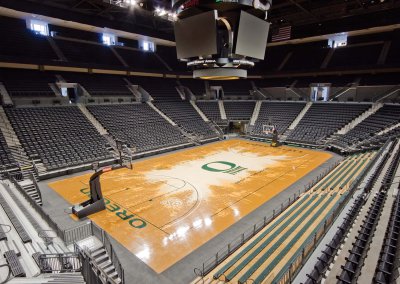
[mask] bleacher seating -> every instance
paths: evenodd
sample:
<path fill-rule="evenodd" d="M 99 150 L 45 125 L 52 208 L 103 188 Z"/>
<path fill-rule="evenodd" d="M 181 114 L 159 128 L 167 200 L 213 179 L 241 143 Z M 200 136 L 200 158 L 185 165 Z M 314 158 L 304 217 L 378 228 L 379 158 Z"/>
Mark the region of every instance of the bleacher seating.
<path fill-rule="evenodd" d="M 174 79 L 165 79 L 146 77 L 140 77 L 137 76 L 129 79 L 134 85 L 136 84 L 142 86 L 155 100 L 162 101 L 174 101 L 182 99 L 176 89 L 178 85 L 177 81 Z"/>
<path fill-rule="evenodd" d="M 168 65 L 171 68 L 175 71 L 184 72 L 189 72 L 187 68 L 186 64 L 187 63 L 178 61 L 177 57 L 176 48 L 159 45 L 157 48 L 156 52 Z"/>
<path fill-rule="evenodd" d="M 216 133 L 200 116 L 190 103 L 186 101 L 181 101 L 179 102 L 155 102 L 155 105 L 164 113 L 188 133 L 194 135 L 203 139 L 215 137 L 217 136 Z"/>
<path fill-rule="evenodd" d="M 216 123 L 222 123 L 226 121 L 221 118 L 221 117 L 218 101 L 197 101 L 196 103 L 197 105 L 201 110 L 208 118 Z"/>
<path fill-rule="evenodd" d="M 287 55 L 291 50 L 293 46 L 287 45 L 281 45 L 283 46 L 279 46 L 267 47 L 265 54 L 265 60 L 260 62 L 257 62 L 251 72 L 262 74 L 267 72 L 276 71 Z"/>
<path fill-rule="evenodd" d="M 250 90 L 252 90 L 252 86 L 251 85 L 250 80 L 231 80 L 227 81 L 209 81 L 209 85 L 212 86 L 222 86 L 224 95 L 224 98 L 228 98 L 234 96 L 239 98 L 237 99 L 242 99 L 240 98 L 247 99 L 250 95 Z"/>
<path fill-rule="evenodd" d="M 18 256 L 14 250 L 9 250 L 11 251 L 6 251 L 4 254 L 4 258 L 5 258 L 10 268 L 11 272 L 14 277 L 25 277 L 26 275 L 25 271 L 24 270 L 19 261 Z"/>
<path fill-rule="evenodd" d="M 319 283 L 329 268 L 329 266 L 334 260 L 337 252 L 339 251 L 343 241 L 345 238 L 347 233 L 356 217 L 358 213 L 365 201 L 364 200 L 363 195 L 359 195 L 354 202 L 352 206 L 344 219 L 343 223 L 338 227 L 338 229 L 330 242 L 326 246 L 326 247 L 322 252 L 322 254 L 319 258 L 310 274 L 307 274 L 308 280 L 303 284 L 308 284 Z"/>
<path fill-rule="evenodd" d="M 52 49 L 45 36 L 35 34 L 35 33 L 27 29 L 25 20 L 6 17 L 0 17 L 0 32 L 2 40 L 0 42 L 0 59 L 5 60 L 11 60 L 27 62 L 33 61 L 41 61 L 39 62 L 57 60 L 58 58 Z"/>
<path fill-rule="evenodd" d="M 30 159 L 40 159 L 48 170 L 53 170 L 61 168 L 91 163 L 95 161 L 104 160 L 112 158 L 111 153 L 107 150 L 106 145 L 107 141 L 103 138 L 81 112 L 78 107 L 72 106 L 65 106 L 61 107 L 20 108 L 7 108 L 6 113 L 21 143 Z"/>
<path fill-rule="evenodd" d="M 7 202 L 5 198 L 4 198 L 2 194 L 0 194 L 0 206 L 1 206 L 8 217 L 13 226 L 20 237 L 22 242 L 25 243 L 32 242 L 31 238 L 20 221 L 15 214 L 13 210 Z"/>
<path fill-rule="evenodd" d="M 224 106 L 226 115 L 228 120 L 250 120 L 251 117 L 253 113 L 255 105 L 255 101 L 244 101 L 240 102 L 228 101 L 224 101 Z"/>
<path fill-rule="evenodd" d="M 372 153 L 367 153 L 360 155 L 352 155 L 335 167 L 302 197 L 280 214 L 276 216 L 276 220 L 261 230 L 226 258 L 221 260 L 220 265 L 205 271 L 204 281 L 210 281 L 207 274 L 215 280 L 229 282 L 234 280 L 243 283 L 250 281 L 257 283 L 279 283 L 288 272 L 291 268 L 295 260 L 308 259 L 306 254 L 313 250 L 308 250 L 311 241 L 326 224 L 326 220 L 328 220 L 345 200 L 349 192 L 342 190 L 351 183 L 355 176 L 370 159 Z M 280 263 L 283 259 L 287 259 L 281 267 Z M 303 258 L 298 257 L 303 254 Z"/>
<path fill-rule="evenodd" d="M 126 104 L 122 105 L 88 105 L 87 107 L 92 114 L 97 118 L 113 137 L 127 142 L 132 147 L 136 147 L 137 152 L 144 152 L 159 149 L 159 148 L 176 146 L 182 144 L 187 143 L 187 139 L 182 135 L 178 129 L 169 123 L 146 104 Z"/>
<path fill-rule="evenodd" d="M 315 42 L 303 44 L 295 48 L 294 49 L 292 54 L 287 61 L 284 66 L 283 70 L 291 71 L 295 70 L 314 69 L 319 69 L 329 50 L 326 45 L 326 41 Z"/>
<path fill-rule="evenodd" d="M 112 66 L 123 67 L 122 63 L 118 59 L 112 51 L 110 47 L 105 45 L 99 44 L 93 44 L 89 43 L 72 41 L 58 38 L 53 38 L 61 50 L 68 61 L 73 63 L 76 65 L 80 65 L 84 66 L 88 65 L 93 66 Z"/>
<path fill-rule="evenodd" d="M 351 251 L 344 266 L 342 266 L 342 270 L 341 275 L 337 276 L 338 282 L 336 283 L 355 283 L 352 281 L 356 281 L 360 274 L 361 268 L 364 264 L 364 260 L 366 255 L 365 253 L 369 248 L 371 241 L 383 207 L 386 196 L 385 197 L 386 193 L 380 190 L 374 198 L 372 205 L 370 206 L 365 219 L 361 228 Z"/>
<path fill-rule="evenodd" d="M 9 94 L 13 97 L 31 97 L 29 98 L 38 97 L 55 97 L 54 91 L 50 88 L 49 83 L 56 83 L 56 77 L 52 73 L 29 70 L 25 70 L 11 69 L 12 70 L 4 69 L 0 69 L 0 80 L 5 86 Z"/>
<path fill-rule="evenodd" d="M 332 145 L 340 146 L 345 149 L 349 149 L 349 147 L 352 149 L 364 150 L 369 149 L 376 149 L 385 144 L 385 142 L 394 137 L 400 137 L 400 127 L 397 127 L 383 134 L 368 137 L 355 145 L 350 146 L 345 143 L 343 143 L 339 140 L 340 141 L 333 141 Z"/>
<path fill-rule="evenodd" d="M 15 160 L 11 153 L 10 149 L 8 147 L 4 137 L 1 131 L 0 132 L 0 169 L 6 168 L 4 169 L 6 169 L 18 166 L 17 165 Z"/>
<path fill-rule="evenodd" d="M 203 80 L 189 79 L 180 79 L 180 83 L 181 82 L 183 86 L 187 87 L 191 90 L 193 94 L 199 97 L 203 96 L 205 93 L 206 92 L 205 87 L 205 83 Z"/>
<path fill-rule="evenodd" d="M 377 64 L 378 58 L 380 53 L 382 49 L 382 44 L 374 44 L 370 45 L 356 46 L 351 46 L 336 48 L 332 57 L 327 67 L 336 68 L 348 68 L 349 66 L 354 67 L 358 67 L 369 66 Z"/>
<path fill-rule="evenodd" d="M 142 51 L 123 48 L 115 48 L 118 53 L 129 66 L 134 69 L 144 71 L 167 71 L 166 66 L 158 59 L 154 53 L 150 52 L 144 52 Z"/>
<path fill-rule="evenodd" d="M 127 87 L 128 83 L 123 80 L 123 76 L 110 75 L 96 74 L 90 74 L 68 73 L 62 73 L 63 78 L 69 82 L 74 83 L 79 83 L 88 91 L 91 96 L 120 96 L 133 97 L 133 95 Z"/>
<path fill-rule="evenodd" d="M 263 136 L 263 125 L 269 125 L 271 124 L 275 126 L 279 134 L 283 134 L 299 114 L 305 106 L 305 103 L 299 102 L 300 103 L 280 102 L 263 102 L 261 106 L 258 118 L 251 133 L 253 135 L 259 135 Z"/>
<path fill-rule="evenodd" d="M 368 104 L 355 104 L 333 103 L 314 103 L 307 112 L 296 127 L 290 134 L 288 140 L 300 142 L 301 141 L 316 144 L 320 143 L 324 139 L 331 135 L 360 115 L 368 109 L 372 105 Z"/>
<path fill-rule="evenodd" d="M 394 105 L 386 104 L 375 113 L 368 117 L 344 135 L 339 138 L 337 142 L 341 145 L 352 145 L 365 139 L 367 139 L 375 135 L 380 131 L 384 129 L 400 122 L 400 105 Z"/>
<path fill-rule="evenodd" d="M 383 169 L 390 155 L 391 148 L 384 154 L 379 155 L 375 157 L 375 163 L 376 167 L 364 178 L 368 181 L 362 185 L 359 189 L 364 191 L 356 197 L 351 207 L 343 219 L 343 221 L 332 238 L 332 240 L 327 243 L 325 248 L 315 264 L 311 272 L 307 275 L 308 279 L 303 283 L 306 284 L 320 283 L 322 279 L 330 268 L 331 264 L 335 261 L 338 253 L 341 249 L 343 244 L 348 236 L 348 233 L 352 227 L 354 222 L 359 215 L 360 210 L 366 202 L 372 189 Z M 389 147 L 393 147 L 393 144 Z"/>
<path fill-rule="evenodd" d="M 384 241 L 378 262 L 374 279 L 374 283 L 384 284 L 389 283 L 393 283 L 398 277 L 397 267 L 398 259 L 398 254 L 400 243 L 399 244 L 400 238 L 399 239 L 400 229 L 400 195 L 397 195 L 392 207 L 390 219 L 385 235 Z"/>

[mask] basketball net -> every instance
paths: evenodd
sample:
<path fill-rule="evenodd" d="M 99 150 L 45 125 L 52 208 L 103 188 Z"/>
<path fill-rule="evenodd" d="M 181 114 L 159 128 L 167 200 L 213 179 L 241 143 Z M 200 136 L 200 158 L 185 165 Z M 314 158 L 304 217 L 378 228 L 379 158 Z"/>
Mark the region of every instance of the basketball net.
<path fill-rule="evenodd" d="M 127 168 L 132 170 L 132 159 L 133 155 L 136 151 L 136 147 L 132 147 L 130 148 L 124 145 L 124 146 L 121 153 L 122 155 L 121 154 L 122 161 L 122 165 L 126 167 Z"/>
<path fill-rule="evenodd" d="M 263 133 L 266 135 L 271 135 L 273 134 L 275 130 L 275 126 L 271 125 L 263 125 Z"/>

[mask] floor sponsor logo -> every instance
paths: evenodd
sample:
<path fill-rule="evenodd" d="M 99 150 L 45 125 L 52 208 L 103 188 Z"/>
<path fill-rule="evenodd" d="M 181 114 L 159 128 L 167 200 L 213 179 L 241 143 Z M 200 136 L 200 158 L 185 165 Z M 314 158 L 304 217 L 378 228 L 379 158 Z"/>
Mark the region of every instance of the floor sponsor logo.
<path fill-rule="evenodd" d="M 122 208 L 121 207 L 110 200 L 108 198 L 104 197 L 105 204 L 108 211 L 113 213 L 119 218 L 124 221 L 127 221 L 131 227 L 138 229 L 141 229 L 147 226 L 147 222 L 139 218 L 135 218 L 135 215 Z M 88 188 L 84 188 L 80 190 L 81 193 L 90 197 L 90 189 Z"/>
<path fill-rule="evenodd" d="M 228 174 L 235 175 L 240 172 L 247 169 L 247 168 L 239 166 L 238 166 L 234 163 L 229 162 L 225 161 L 218 161 L 214 162 L 211 162 L 206 164 L 202 166 L 202 169 L 207 171 L 214 172 L 219 172 Z"/>

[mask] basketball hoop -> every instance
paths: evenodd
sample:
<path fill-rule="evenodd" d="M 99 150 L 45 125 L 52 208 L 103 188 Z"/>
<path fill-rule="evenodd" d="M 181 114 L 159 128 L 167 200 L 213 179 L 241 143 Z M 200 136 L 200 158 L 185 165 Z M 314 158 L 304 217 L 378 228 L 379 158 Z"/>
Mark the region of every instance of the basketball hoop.
<path fill-rule="evenodd" d="M 129 147 L 127 145 L 123 145 L 123 147 L 121 153 L 121 159 L 122 165 L 126 167 L 127 168 L 132 170 L 132 159 L 133 155 L 136 151 L 136 147 L 135 146 Z"/>
<path fill-rule="evenodd" d="M 263 131 L 262 129 L 263 134 L 267 135 L 271 135 L 274 134 L 275 130 L 275 126 L 271 125 L 263 125 Z"/>

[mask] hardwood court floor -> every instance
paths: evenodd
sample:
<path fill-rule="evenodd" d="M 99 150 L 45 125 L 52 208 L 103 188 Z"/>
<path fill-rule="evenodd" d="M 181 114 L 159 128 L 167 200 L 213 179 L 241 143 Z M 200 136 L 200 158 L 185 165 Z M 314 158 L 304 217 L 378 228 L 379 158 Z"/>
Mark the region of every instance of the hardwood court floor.
<path fill-rule="evenodd" d="M 264 143 L 235 139 L 206 145 L 135 162 L 132 170 L 122 169 L 104 173 L 101 178 L 102 191 L 106 201 L 107 210 L 91 215 L 90 219 L 110 234 L 118 241 L 159 274 L 200 246 L 217 235 L 329 159 L 332 155 L 328 153 L 299 148 L 285 147 L 273 148 Z M 89 174 L 51 182 L 49 186 L 57 192 L 71 204 L 77 204 L 87 199 Z"/>

